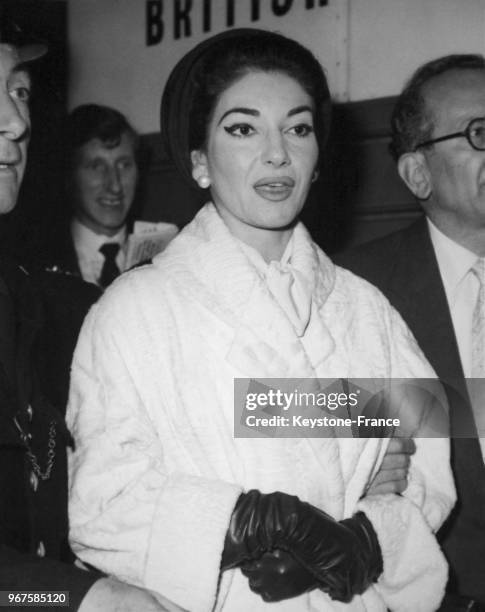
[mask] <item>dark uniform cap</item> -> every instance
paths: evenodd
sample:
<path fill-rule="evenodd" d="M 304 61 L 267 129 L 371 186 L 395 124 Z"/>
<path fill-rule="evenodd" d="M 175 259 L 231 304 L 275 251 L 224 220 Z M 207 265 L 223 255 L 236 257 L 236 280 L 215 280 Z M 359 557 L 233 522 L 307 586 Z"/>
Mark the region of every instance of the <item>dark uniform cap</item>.
<path fill-rule="evenodd" d="M 0 44 L 10 45 L 16 48 L 21 63 L 28 62 L 38 59 L 45 55 L 48 49 L 47 45 L 42 41 L 33 36 L 23 29 L 2 10 L 0 8 Z"/>

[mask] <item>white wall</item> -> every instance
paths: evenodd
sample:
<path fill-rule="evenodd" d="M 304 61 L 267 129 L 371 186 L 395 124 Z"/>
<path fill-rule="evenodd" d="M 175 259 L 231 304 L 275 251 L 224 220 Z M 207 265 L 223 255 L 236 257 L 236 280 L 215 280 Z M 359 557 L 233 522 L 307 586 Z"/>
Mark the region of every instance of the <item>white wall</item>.
<path fill-rule="evenodd" d="M 176 61 L 201 40 L 226 29 L 228 0 L 209 0 L 212 7 L 212 20 L 210 32 L 204 33 L 202 29 L 204 0 L 192 0 L 192 9 L 190 14 L 191 36 L 175 39 L 173 11 L 176 0 L 163 0 L 164 37 L 160 43 L 150 46 L 146 45 L 146 0 L 69 0 L 69 40 L 71 57 L 69 99 L 71 107 L 83 103 L 94 102 L 110 105 L 124 112 L 141 133 L 159 131 L 159 106 L 164 83 Z M 255 27 L 276 30 L 305 42 L 325 65 L 332 86 L 343 91 L 347 85 L 347 0 L 329 1 L 327 6 L 320 6 L 321 0 L 259 0 L 260 20 L 251 21 L 251 0 L 235 0 L 235 27 Z M 290 7 L 284 17 L 275 16 L 271 9 L 272 2 L 279 6 Z M 191 0 L 182 0 L 178 3 L 183 6 L 190 4 Z"/>
<path fill-rule="evenodd" d="M 456 52 L 485 52 L 485 0 L 328 0 L 328 6 L 320 6 L 320 0 L 259 0 L 260 20 L 253 23 L 250 13 L 251 0 L 235 0 L 235 27 L 260 27 L 280 31 L 299 40 L 311 48 L 326 68 L 332 92 L 337 100 L 359 100 L 397 94 L 405 81 L 419 64 L 440 55 Z M 71 56 L 70 107 L 90 101 L 114 106 L 126 114 L 141 133 L 158 132 L 160 95 L 166 78 L 176 60 L 199 41 L 226 28 L 227 7 L 230 0 L 192 0 L 191 36 L 175 40 L 172 14 L 175 0 L 163 0 L 163 21 L 165 28 L 163 40 L 152 46 L 146 46 L 146 0 L 69 0 L 69 36 Z M 212 19 L 210 33 L 202 32 L 204 1 L 212 6 Z M 284 17 L 276 17 L 271 10 L 272 1 L 277 5 L 291 7 Z M 191 0 L 180 0 L 183 6 Z M 307 3 L 314 6 L 308 10 Z"/>
<path fill-rule="evenodd" d="M 351 100 L 358 100 L 393 95 L 399 92 L 404 82 L 419 65 L 433 58 L 452 53 L 485 53 L 485 0 L 351 0 L 349 22 L 350 37 L 349 60 L 349 96 Z"/>

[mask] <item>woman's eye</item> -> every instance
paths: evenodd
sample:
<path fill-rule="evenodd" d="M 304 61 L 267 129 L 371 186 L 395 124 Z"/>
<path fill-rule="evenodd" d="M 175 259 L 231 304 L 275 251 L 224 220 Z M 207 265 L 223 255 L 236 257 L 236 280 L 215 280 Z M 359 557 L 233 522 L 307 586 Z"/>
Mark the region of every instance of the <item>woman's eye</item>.
<path fill-rule="evenodd" d="M 291 133 L 297 136 L 302 137 L 308 136 L 308 135 L 314 131 L 312 126 L 308 124 L 299 124 L 295 126 L 294 126 L 288 130 Z"/>
<path fill-rule="evenodd" d="M 19 87 L 15 87 L 15 88 L 11 90 L 11 95 L 18 100 L 25 103 L 29 102 L 30 98 L 30 92 L 29 88 L 21 86 Z"/>
<path fill-rule="evenodd" d="M 255 131 L 253 127 L 248 124 L 235 124 L 231 126 L 225 127 L 224 128 L 226 132 L 233 136 L 240 137 L 246 137 L 252 135 Z"/>

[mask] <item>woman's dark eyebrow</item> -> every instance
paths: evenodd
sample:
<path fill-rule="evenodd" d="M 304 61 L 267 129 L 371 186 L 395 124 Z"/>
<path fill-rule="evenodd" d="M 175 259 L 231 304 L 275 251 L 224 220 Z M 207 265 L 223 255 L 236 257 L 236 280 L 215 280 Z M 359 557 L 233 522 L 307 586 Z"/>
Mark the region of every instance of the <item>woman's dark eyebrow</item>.
<path fill-rule="evenodd" d="M 306 105 L 301 105 L 303 106 L 299 106 L 292 109 L 288 112 L 287 116 L 290 117 L 303 112 L 307 112 L 313 113 L 313 109 L 310 106 Z"/>
<path fill-rule="evenodd" d="M 232 113 L 240 113 L 256 117 L 260 115 L 260 113 L 258 110 L 244 107 L 235 107 L 226 111 L 222 116 L 218 123 L 218 125 L 223 121 L 225 117 Z M 313 109 L 308 105 L 303 105 L 291 109 L 286 116 L 290 117 L 303 112 L 307 112 L 313 113 Z"/>
<path fill-rule="evenodd" d="M 260 114 L 258 110 L 244 107 L 236 107 L 228 110 L 224 113 L 218 123 L 218 125 L 221 123 L 226 116 L 232 113 L 240 113 L 252 116 L 259 116 Z"/>

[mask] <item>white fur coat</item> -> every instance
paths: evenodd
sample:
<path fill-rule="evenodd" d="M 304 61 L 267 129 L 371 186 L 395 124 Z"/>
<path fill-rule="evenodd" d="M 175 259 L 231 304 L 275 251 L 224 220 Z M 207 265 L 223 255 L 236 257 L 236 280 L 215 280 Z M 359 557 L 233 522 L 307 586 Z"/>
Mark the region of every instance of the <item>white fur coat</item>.
<path fill-rule="evenodd" d="M 76 451 L 70 458 L 70 516 L 72 548 L 81 559 L 124 580 L 153 589 L 191 612 L 225 610 L 229 612 L 359 610 L 431 611 L 437 607 L 447 578 L 446 564 L 433 535 L 454 504 L 454 491 L 449 464 L 449 448 L 447 439 L 419 439 L 410 472 L 410 486 L 404 496 L 387 495 L 360 499 L 386 448 L 381 439 L 263 439 L 235 439 L 233 435 L 233 379 L 237 377 L 277 378 L 430 377 L 435 376 L 403 321 L 374 287 L 334 265 L 312 241 L 302 224 L 295 227 L 291 263 L 304 274 L 312 291 L 311 319 L 304 335 L 300 338 L 213 206 L 209 203 L 153 263 L 122 276 L 92 309 L 83 328 L 73 362 L 68 424 L 76 440 Z M 219 577 L 221 553 L 232 510 L 241 491 L 253 488 L 291 493 L 319 507 L 339 520 L 360 509 L 366 512 L 377 532 L 384 558 L 384 571 L 378 583 L 348 605 L 335 602 L 319 591 L 270 605 L 249 590 L 246 578 L 236 569 Z"/>

